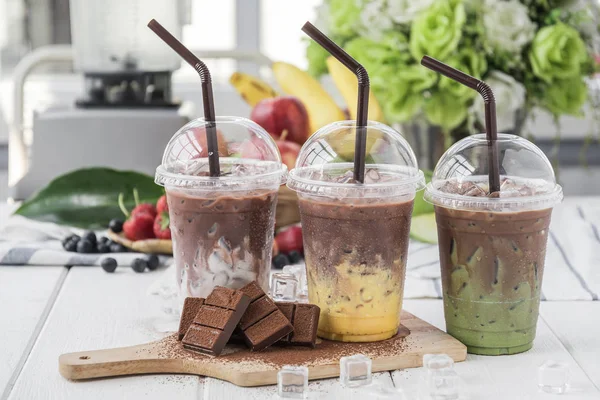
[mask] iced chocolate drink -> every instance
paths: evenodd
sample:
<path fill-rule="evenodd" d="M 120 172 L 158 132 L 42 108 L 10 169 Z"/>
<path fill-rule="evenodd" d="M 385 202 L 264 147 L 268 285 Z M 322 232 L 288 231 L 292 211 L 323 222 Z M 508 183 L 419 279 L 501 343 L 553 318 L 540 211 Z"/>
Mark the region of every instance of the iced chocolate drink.
<path fill-rule="evenodd" d="M 278 188 L 286 181 L 287 167 L 281 163 L 281 156 L 274 141 L 266 131 L 250 120 L 236 117 L 216 117 L 219 157 L 219 173 L 215 175 L 215 167 L 209 163 L 206 132 L 207 122 L 203 119 L 194 120 L 183 127 L 173 136 L 166 147 L 161 165 L 156 170 L 155 182 L 165 187 L 169 207 L 170 225 L 173 243 L 173 252 L 181 298 L 192 296 L 206 298 L 216 285 L 237 289 L 256 279 L 264 290 L 268 289 Z"/>
<path fill-rule="evenodd" d="M 468 346 L 470 352 L 489 355 L 518 353 L 530 349 L 535 338 L 549 224 L 552 208 L 547 209 L 513 212 L 505 212 L 460 210 L 435 206 L 438 232 L 446 324 L 448 332 Z M 460 183 L 450 181 L 439 189 L 448 193 L 470 196 L 487 196 L 485 188 L 473 183 Z M 529 187 L 504 180 L 501 190 L 514 196 L 534 194 Z"/>
<path fill-rule="evenodd" d="M 362 182 L 357 181 L 353 163 L 343 161 L 341 149 L 354 148 L 355 121 L 343 121 L 328 125 L 311 136 L 300 152 L 296 166 L 289 174 L 288 186 L 298 193 L 303 234 L 309 301 L 319 306 L 320 314 L 317 335 L 322 338 L 348 342 L 368 342 L 388 339 L 397 333 L 400 322 L 411 217 L 416 191 L 424 188 L 424 179 L 411 148 L 398 132 L 385 125 L 368 121 L 366 162 Z"/>
<path fill-rule="evenodd" d="M 177 270 L 178 282 L 185 296 L 206 297 L 216 285 L 237 289 L 254 280 L 258 281 L 263 290 L 268 290 L 269 271 L 270 271 L 275 211 L 277 192 L 272 190 L 262 190 L 229 195 L 218 193 L 195 196 L 173 190 L 166 190 L 170 213 L 175 263 Z"/>
<path fill-rule="evenodd" d="M 514 135 L 499 134 L 496 142 L 499 159 L 500 191 L 489 193 L 488 141 L 484 134 L 477 134 L 461 140 L 448 149 L 436 166 L 431 182 L 427 185 L 424 198 L 435 205 L 439 247 L 445 316 L 447 331 L 466 345 L 469 353 L 488 355 L 514 354 L 526 351 L 531 348 L 535 337 L 543 275 L 546 247 L 552 208 L 562 200 L 562 188 L 556 182 L 553 169 L 545 154 L 530 141 Z"/>
<path fill-rule="evenodd" d="M 310 302 L 319 306 L 321 310 L 317 335 L 326 339 L 355 342 L 384 340 L 396 334 L 401 310 L 410 224 L 413 201 L 404 199 L 370 200 L 351 204 L 341 201 L 312 198 L 301 198 L 299 203 L 303 228 L 304 246 Z"/>

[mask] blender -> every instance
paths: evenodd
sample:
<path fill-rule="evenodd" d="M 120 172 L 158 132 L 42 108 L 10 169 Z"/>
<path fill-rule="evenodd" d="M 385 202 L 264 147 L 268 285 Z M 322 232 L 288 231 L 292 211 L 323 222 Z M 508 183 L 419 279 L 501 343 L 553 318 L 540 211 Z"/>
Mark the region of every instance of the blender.
<path fill-rule="evenodd" d="M 108 0 L 101 2 L 85 2 L 70 0 L 70 12 L 72 45 L 46 49 L 44 54 L 30 61 L 30 69 L 40 64 L 61 61 L 73 62 L 74 70 L 82 76 L 84 89 L 71 107 L 53 108 L 34 113 L 32 132 L 22 129 L 22 88 L 15 82 L 15 127 L 11 133 L 9 163 L 9 195 L 14 199 L 26 199 L 57 176 L 77 169 L 91 167 L 108 167 L 123 170 L 134 170 L 152 175 L 155 169 L 155 160 L 161 158 L 162 150 L 173 132 L 190 120 L 180 113 L 180 104 L 172 98 L 171 74 L 181 66 L 179 58 L 160 44 L 160 40 L 147 32 L 146 21 L 159 13 L 167 28 L 179 35 L 189 6 L 186 1 L 156 0 Z"/>

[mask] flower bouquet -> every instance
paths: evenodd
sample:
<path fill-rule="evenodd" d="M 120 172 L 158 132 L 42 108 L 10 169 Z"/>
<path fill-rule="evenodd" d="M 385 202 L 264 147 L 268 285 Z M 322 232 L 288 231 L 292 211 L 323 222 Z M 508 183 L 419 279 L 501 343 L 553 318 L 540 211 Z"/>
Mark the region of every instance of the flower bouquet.
<path fill-rule="evenodd" d="M 588 94 L 586 80 L 595 70 L 594 47 L 599 27 L 593 22 L 598 3 L 590 1 L 525 0 L 325 0 L 318 10 L 317 25 L 369 70 L 372 90 L 380 103 L 388 123 L 402 123 L 424 118 L 428 124 L 440 127 L 446 138 L 457 137 L 482 129 L 483 109 L 482 101 L 476 92 L 420 66 L 420 58 L 426 54 L 485 81 L 492 87 L 497 98 L 498 130 L 503 131 L 515 128 L 515 114 L 525 115 L 533 106 L 545 109 L 557 118 L 564 114 L 580 115 Z M 310 73 L 317 76 L 326 72 L 326 53 L 311 41 L 307 49 Z"/>

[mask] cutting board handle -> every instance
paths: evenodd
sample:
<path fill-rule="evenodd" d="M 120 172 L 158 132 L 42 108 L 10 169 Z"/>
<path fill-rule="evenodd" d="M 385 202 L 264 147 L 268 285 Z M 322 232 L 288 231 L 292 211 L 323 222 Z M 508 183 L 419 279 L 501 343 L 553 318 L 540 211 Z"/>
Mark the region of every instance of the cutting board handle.
<path fill-rule="evenodd" d="M 102 350 L 80 352 L 64 354 L 59 357 L 59 371 L 64 378 L 75 380 L 146 373 L 184 372 L 182 360 L 168 359 L 157 354 L 154 342 L 142 345 Z"/>

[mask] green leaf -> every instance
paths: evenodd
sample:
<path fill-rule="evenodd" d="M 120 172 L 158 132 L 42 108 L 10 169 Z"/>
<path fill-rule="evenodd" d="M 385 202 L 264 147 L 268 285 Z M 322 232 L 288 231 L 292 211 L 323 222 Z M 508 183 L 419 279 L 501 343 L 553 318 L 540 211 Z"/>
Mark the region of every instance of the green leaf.
<path fill-rule="evenodd" d="M 410 237 L 416 240 L 426 243 L 436 244 L 438 242 L 437 233 L 437 229 L 434 212 L 413 217 L 411 224 Z"/>
<path fill-rule="evenodd" d="M 112 218 L 125 218 L 118 205 L 118 195 L 123 192 L 125 205 L 130 211 L 135 205 L 132 189 L 137 188 L 141 202 L 155 203 L 163 193 L 163 189 L 154 183 L 153 178 L 147 175 L 131 171 L 119 171 L 107 168 L 90 168 L 77 170 L 61 176 L 50 182 L 48 186 L 23 203 L 15 213 L 32 219 L 89 229 L 98 229 L 106 226 Z"/>

